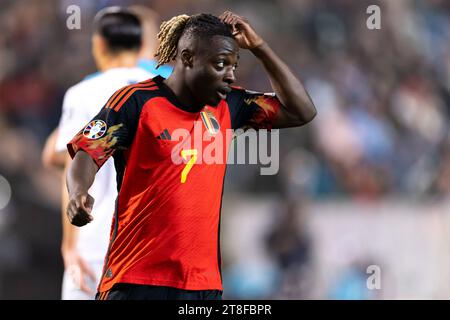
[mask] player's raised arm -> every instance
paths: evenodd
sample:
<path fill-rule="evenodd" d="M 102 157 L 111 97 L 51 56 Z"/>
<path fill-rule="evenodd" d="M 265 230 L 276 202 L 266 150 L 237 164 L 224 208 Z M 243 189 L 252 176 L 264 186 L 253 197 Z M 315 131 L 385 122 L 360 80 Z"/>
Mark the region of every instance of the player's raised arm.
<path fill-rule="evenodd" d="M 250 50 L 262 63 L 269 77 L 273 89 L 282 105 L 276 116 L 273 127 L 278 128 L 300 126 L 311 121 L 316 116 L 316 109 L 311 99 L 299 79 L 294 75 L 286 64 L 278 57 L 264 40 L 255 32 L 246 19 L 226 10 L 220 17 L 223 21 L 231 26 L 234 37 L 241 48 Z"/>
<path fill-rule="evenodd" d="M 81 150 L 74 155 L 74 157 L 67 171 L 67 186 L 69 194 L 69 201 L 67 209 L 67 215 L 71 223 L 76 226 L 83 226 L 93 220 L 91 213 L 94 202 L 94 199 L 87 193 L 92 184 L 93 184 L 98 167 L 89 154 Z"/>

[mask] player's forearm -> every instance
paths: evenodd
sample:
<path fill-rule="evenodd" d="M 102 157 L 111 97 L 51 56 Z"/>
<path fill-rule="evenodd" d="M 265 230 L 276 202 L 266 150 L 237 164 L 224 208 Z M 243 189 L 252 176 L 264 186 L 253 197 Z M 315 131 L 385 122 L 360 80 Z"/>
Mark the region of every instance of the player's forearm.
<path fill-rule="evenodd" d="M 77 229 L 72 225 L 67 217 L 66 212 L 69 201 L 68 194 L 66 186 L 66 175 L 72 161 L 69 155 L 67 155 L 64 174 L 62 178 L 61 184 L 62 188 L 61 200 L 62 216 L 62 226 L 63 234 L 61 246 L 61 250 L 64 257 L 66 251 L 75 249 L 76 245 L 77 237 Z"/>
<path fill-rule="evenodd" d="M 75 194 L 80 193 L 86 193 L 91 186 L 93 184 L 98 167 L 87 153 L 83 151 L 79 151 L 75 156 L 67 171 L 67 188 L 69 193 L 69 197 Z"/>
<path fill-rule="evenodd" d="M 311 99 L 299 79 L 293 74 L 289 68 L 274 52 L 265 42 L 263 44 L 251 50 L 254 55 L 261 61 L 269 77 L 273 89 L 280 100 L 288 112 L 299 121 L 299 124 L 303 124 L 312 120 L 316 114 L 316 109 Z"/>

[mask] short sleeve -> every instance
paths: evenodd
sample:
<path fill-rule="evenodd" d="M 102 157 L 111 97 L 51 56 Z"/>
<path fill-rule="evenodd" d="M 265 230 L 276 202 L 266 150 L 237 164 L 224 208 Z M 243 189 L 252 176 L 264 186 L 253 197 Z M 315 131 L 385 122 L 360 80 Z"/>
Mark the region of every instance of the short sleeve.
<path fill-rule="evenodd" d="M 264 129 L 271 129 L 275 120 L 277 114 L 282 105 L 281 103 L 274 93 L 263 93 L 255 92 L 239 88 L 235 88 L 227 95 L 227 101 L 230 111 L 232 126 L 233 129 L 243 128 Z"/>
<path fill-rule="evenodd" d="M 126 150 L 130 146 L 138 125 L 139 113 L 139 107 L 133 95 L 124 102 L 120 104 L 120 107 L 110 107 L 108 103 L 101 109 L 99 113 L 78 132 L 67 145 L 70 156 L 73 158 L 78 151 L 82 150 L 88 153 L 100 168 L 117 150 Z"/>

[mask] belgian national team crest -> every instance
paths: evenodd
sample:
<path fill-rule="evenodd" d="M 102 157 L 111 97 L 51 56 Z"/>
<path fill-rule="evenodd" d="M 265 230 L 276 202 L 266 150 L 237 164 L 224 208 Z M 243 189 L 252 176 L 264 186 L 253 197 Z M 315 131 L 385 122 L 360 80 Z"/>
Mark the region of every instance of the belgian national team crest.
<path fill-rule="evenodd" d="M 219 132 L 220 128 L 220 124 L 219 123 L 212 112 L 208 111 L 202 111 L 200 114 L 203 122 L 208 131 L 211 135 L 213 135 Z"/>
<path fill-rule="evenodd" d="M 97 139 L 101 137 L 105 134 L 107 127 L 106 123 L 104 121 L 100 120 L 93 120 L 86 126 L 83 132 L 83 135 L 90 139 Z"/>

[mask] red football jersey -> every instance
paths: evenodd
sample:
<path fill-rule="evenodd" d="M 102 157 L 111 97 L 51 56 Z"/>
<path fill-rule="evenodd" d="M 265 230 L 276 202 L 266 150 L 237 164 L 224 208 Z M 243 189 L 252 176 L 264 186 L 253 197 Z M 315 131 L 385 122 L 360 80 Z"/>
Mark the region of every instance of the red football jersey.
<path fill-rule="evenodd" d="M 173 287 L 189 290 L 222 290 L 219 236 L 220 213 L 228 147 L 232 138 L 230 131 L 239 127 L 270 128 L 281 104 L 275 96 L 251 92 L 236 87 L 216 107 L 207 106 L 200 112 L 191 112 L 188 107 L 182 105 L 173 93 L 164 83 L 161 76 L 120 89 L 112 96 L 97 116 L 73 138 L 67 146 L 72 157 L 81 149 L 88 153 L 99 167 L 113 154 L 117 172 L 118 194 L 111 232 L 109 249 L 105 259 L 104 272 L 99 287 L 99 292 L 106 292 L 116 283 L 127 283 Z"/>

